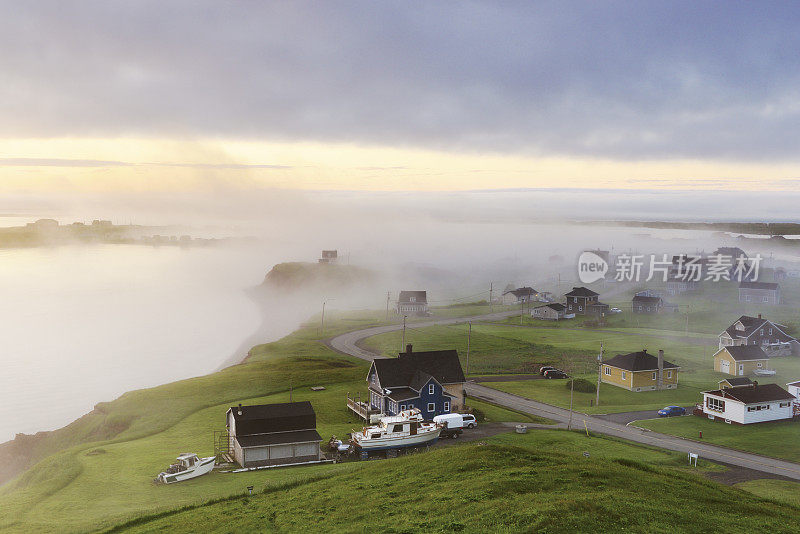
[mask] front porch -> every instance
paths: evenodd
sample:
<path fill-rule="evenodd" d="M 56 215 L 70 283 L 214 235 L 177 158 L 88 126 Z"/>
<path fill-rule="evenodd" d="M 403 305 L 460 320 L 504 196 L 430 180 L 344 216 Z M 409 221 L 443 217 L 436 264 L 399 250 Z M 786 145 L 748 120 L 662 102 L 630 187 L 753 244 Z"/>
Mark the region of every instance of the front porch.
<path fill-rule="evenodd" d="M 349 391 L 346 395 L 347 408 L 354 413 L 360 418 L 369 423 L 373 422 L 375 416 L 381 415 L 380 411 L 370 406 L 369 402 L 362 401 L 360 393 L 353 397 L 349 396 Z"/>

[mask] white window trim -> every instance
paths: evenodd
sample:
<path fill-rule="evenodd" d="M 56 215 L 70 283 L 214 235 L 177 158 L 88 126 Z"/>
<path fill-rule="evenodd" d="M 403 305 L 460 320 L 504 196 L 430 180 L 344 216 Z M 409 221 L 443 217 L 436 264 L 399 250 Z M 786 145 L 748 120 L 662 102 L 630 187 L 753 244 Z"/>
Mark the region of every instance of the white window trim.
<path fill-rule="evenodd" d="M 435 410 L 435 403 L 428 403 L 427 407 L 427 411 L 430 412 L 436 411 Z"/>
<path fill-rule="evenodd" d="M 428 390 L 431 395 L 435 394 L 435 385 L 431 383 L 432 384 L 429 384 Z"/>
<path fill-rule="evenodd" d="M 672 378 L 672 372 L 673 371 L 669 370 L 667 372 L 667 378 L 670 379 Z"/>
<path fill-rule="evenodd" d="M 657 372 L 653 372 L 652 375 L 652 380 L 656 380 L 657 378 Z"/>
<path fill-rule="evenodd" d="M 610 366 L 606 366 L 608 365 L 604 366 L 604 374 L 610 376 L 611 374 L 611 370 Z"/>
<path fill-rule="evenodd" d="M 450 411 L 450 402 L 446 402 L 448 401 L 444 402 L 444 406 L 443 411 L 449 413 Z"/>
<path fill-rule="evenodd" d="M 626 371 L 622 371 L 621 376 L 622 380 L 626 380 Z"/>

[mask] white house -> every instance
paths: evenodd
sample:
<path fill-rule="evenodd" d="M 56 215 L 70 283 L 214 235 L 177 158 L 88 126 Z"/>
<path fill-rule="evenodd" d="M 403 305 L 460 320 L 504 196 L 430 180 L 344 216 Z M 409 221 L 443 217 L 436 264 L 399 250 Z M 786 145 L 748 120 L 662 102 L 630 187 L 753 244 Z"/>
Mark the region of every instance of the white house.
<path fill-rule="evenodd" d="M 788 383 L 787 386 L 788 392 L 794 396 L 799 402 L 800 400 L 800 381 L 794 381 L 796 382 Z"/>
<path fill-rule="evenodd" d="M 793 418 L 793 403 L 796 399 L 793 395 L 776 384 L 768 384 L 760 385 L 755 381 L 752 386 L 737 387 L 703 392 L 703 412 L 710 419 L 722 419 L 727 423 L 748 424 L 788 419 Z"/>

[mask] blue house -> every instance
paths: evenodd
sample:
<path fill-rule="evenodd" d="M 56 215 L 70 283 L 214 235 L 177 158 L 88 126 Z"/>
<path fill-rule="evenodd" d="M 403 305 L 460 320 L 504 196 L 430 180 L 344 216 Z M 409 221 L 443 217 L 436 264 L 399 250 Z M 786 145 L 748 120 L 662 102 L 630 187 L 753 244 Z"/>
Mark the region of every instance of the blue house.
<path fill-rule="evenodd" d="M 367 376 L 370 408 L 386 415 L 395 415 L 401 411 L 413 408 L 419 409 L 425 419 L 429 420 L 437 415 L 460 411 L 466 404 L 464 388 L 465 379 L 457 351 L 453 350 L 418 352 L 413 352 L 412 345 L 407 345 L 406 351 L 399 354 L 397 358 L 380 358 L 373 361 Z"/>

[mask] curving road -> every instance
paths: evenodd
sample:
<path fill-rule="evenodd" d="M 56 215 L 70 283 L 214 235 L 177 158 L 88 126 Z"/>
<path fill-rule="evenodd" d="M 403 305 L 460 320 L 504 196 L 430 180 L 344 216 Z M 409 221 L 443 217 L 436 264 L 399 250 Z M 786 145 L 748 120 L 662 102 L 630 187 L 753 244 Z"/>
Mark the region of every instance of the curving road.
<path fill-rule="evenodd" d="M 698 454 L 701 458 L 800 481 L 800 464 L 786 461 L 650 431 L 577 412 L 570 414 L 569 410 L 529 399 L 470 382 L 466 386 L 466 391 L 469 396 L 483 400 L 521 412 L 542 417 L 565 424 L 571 419 L 573 428 L 585 428 L 592 432 L 603 434 L 677 452 Z M 387 325 L 349 332 L 330 339 L 326 343 L 335 350 L 364 360 L 371 361 L 382 356 L 358 347 L 358 343 L 371 336 L 401 330 L 403 325 Z M 414 328 L 495 320 L 518 314 L 518 311 L 496 313 L 478 316 L 435 320 L 414 324 Z"/>

